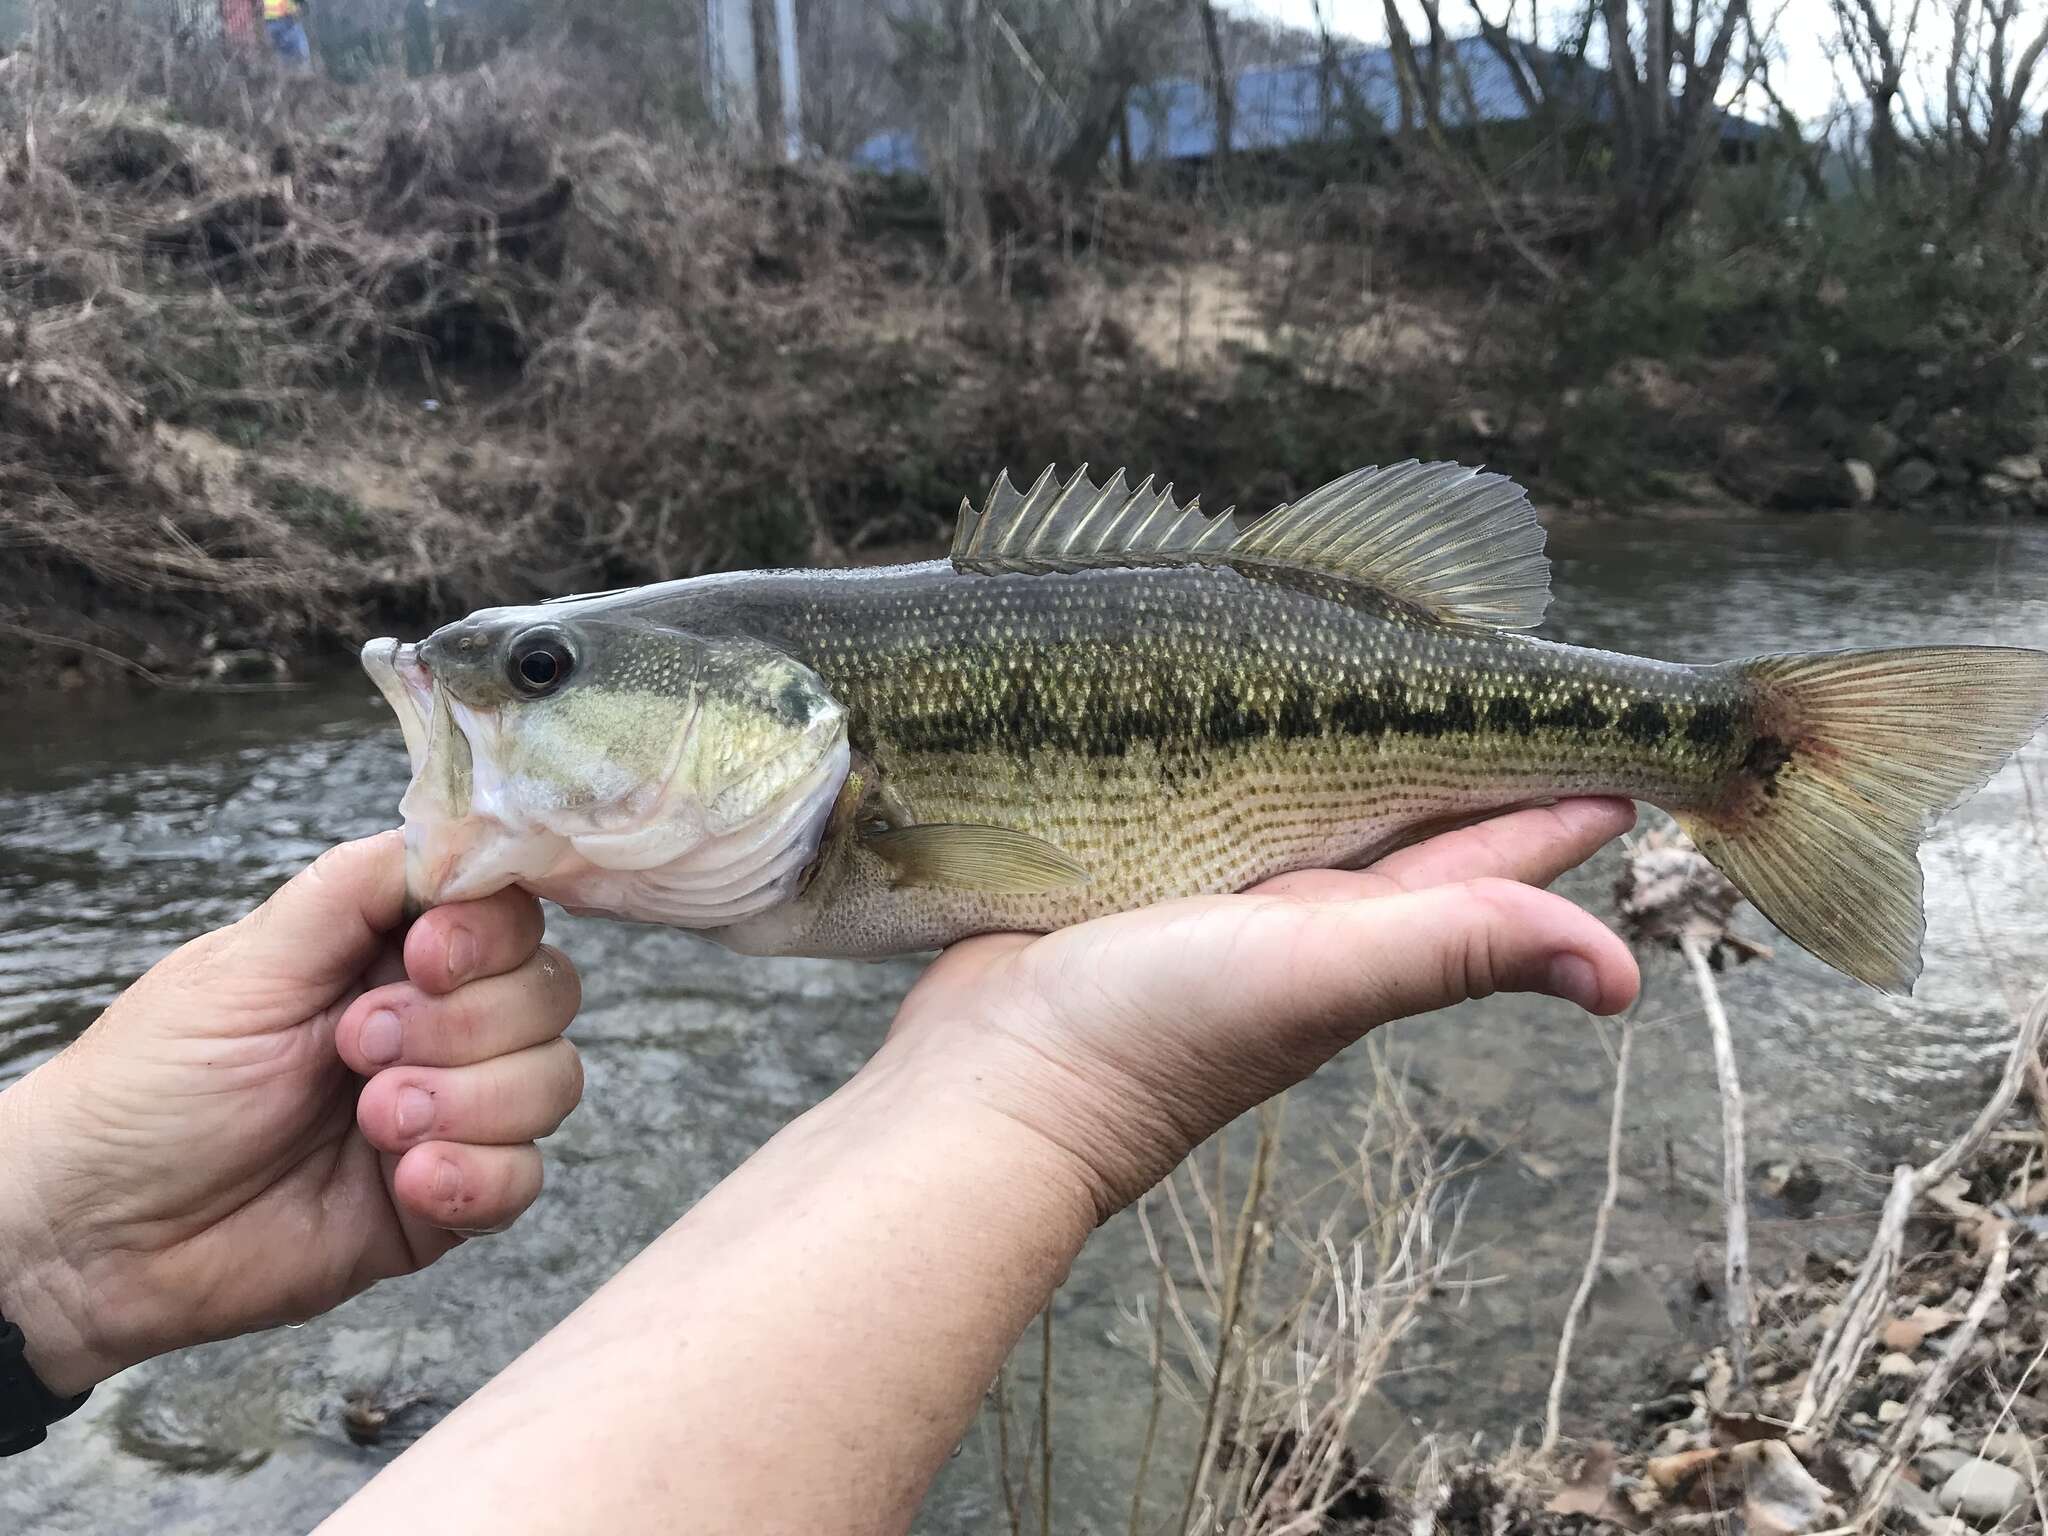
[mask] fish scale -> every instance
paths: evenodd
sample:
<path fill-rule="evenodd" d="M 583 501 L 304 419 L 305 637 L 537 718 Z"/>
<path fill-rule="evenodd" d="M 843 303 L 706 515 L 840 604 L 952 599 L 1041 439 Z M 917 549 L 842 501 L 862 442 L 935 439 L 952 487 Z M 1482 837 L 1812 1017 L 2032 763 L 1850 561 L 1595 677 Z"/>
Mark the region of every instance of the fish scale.
<path fill-rule="evenodd" d="M 421 899 L 469 899 L 512 882 L 576 908 L 694 928 L 743 952 L 871 956 L 927 949 L 988 930 L 1046 931 L 1175 897 L 1236 891 L 1292 869 L 1359 866 L 1449 823 L 1571 795 L 1628 795 L 1669 809 L 1722 872 L 1789 935 L 1850 976 L 1899 992 L 1918 976 L 1923 920 L 1918 846 L 1934 818 L 1976 789 L 2048 715 L 2048 654 L 2023 649 L 1938 646 L 1685 665 L 1534 640 L 1549 594 L 1541 527 L 1522 490 L 1496 473 L 1414 462 L 1355 471 L 1245 526 L 1145 482 L 1044 474 L 1023 492 L 1001 476 L 981 507 L 965 506 L 947 559 L 862 572 L 746 572 L 476 613 L 411 646 L 372 641 L 363 659 L 400 715 L 416 777 L 406 799 L 409 888 Z"/>
<path fill-rule="evenodd" d="M 1708 793 L 1748 749 L 1733 722 L 1743 707 L 1739 680 L 1726 672 L 1562 646 L 1499 631 L 1427 626 L 1219 567 L 979 577 L 933 563 L 850 573 L 773 573 L 726 579 L 696 595 L 690 623 L 762 636 L 807 663 L 848 711 L 848 739 L 877 765 L 918 821 L 1013 826 L 1062 849 L 1091 871 L 1088 884 L 1047 893 L 992 894 L 890 884 L 886 870 L 852 871 L 806 900 L 814 919 L 793 941 L 808 949 L 858 948 L 883 930 L 899 933 L 898 947 L 925 947 L 988 928 L 1050 929 L 1172 896 L 1234 890 L 1295 867 L 1358 864 L 1418 823 L 1577 792 L 1682 802 Z M 1667 723 L 1651 737 L 1637 712 L 1652 709 Z"/>

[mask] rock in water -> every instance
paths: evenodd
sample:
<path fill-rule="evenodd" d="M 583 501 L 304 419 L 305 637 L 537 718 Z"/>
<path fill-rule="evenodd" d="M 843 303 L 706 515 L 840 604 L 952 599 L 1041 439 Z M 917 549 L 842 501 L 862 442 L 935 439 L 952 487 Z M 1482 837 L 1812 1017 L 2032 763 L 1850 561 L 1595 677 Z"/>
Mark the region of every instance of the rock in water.
<path fill-rule="evenodd" d="M 1853 503 L 1864 506 L 1874 500 L 1877 486 L 1877 478 L 1873 465 L 1861 459 L 1849 458 L 1843 461 L 1843 470 L 1848 483 Z"/>
<path fill-rule="evenodd" d="M 1900 500 L 1910 500 L 1923 495 L 1934 486 L 1938 478 L 1938 472 L 1935 466 L 1924 458 L 1909 458 L 1898 464 L 1889 477 L 1889 487 L 1893 497 Z"/>

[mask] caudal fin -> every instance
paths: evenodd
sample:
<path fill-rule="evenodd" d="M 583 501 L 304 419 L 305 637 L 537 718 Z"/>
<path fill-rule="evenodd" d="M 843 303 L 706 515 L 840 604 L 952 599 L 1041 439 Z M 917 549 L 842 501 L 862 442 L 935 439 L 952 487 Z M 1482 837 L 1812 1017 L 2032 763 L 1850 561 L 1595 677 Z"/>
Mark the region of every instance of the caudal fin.
<path fill-rule="evenodd" d="M 1758 735 L 1732 791 L 1720 805 L 1678 818 L 1700 849 L 1777 927 L 1834 967 L 1887 992 L 1908 993 L 1921 968 L 1923 881 L 1916 848 L 1935 819 L 1979 788 L 2048 719 L 2048 652 L 2012 648 L 1943 647 L 1769 656 L 1738 665 L 1754 690 Z"/>

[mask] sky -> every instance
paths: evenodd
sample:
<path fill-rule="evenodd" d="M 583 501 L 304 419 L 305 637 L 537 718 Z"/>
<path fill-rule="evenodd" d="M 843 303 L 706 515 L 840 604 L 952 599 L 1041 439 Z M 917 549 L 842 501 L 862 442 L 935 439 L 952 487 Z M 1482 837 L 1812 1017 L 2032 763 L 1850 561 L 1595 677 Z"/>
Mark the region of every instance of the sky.
<path fill-rule="evenodd" d="M 1829 0 L 1785 0 L 1777 28 L 1777 51 L 1771 79 L 1781 99 L 1810 126 L 1825 120 L 1839 92 L 1826 47 L 1836 28 Z M 1384 42 L 1386 33 L 1382 0 L 1321 0 L 1324 21 L 1334 32 L 1369 42 Z M 1239 0 L 1234 8 L 1311 30 L 1316 29 L 1316 0 Z M 1443 9 L 1446 27 L 1457 36 L 1477 31 L 1464 0 L 1448 0 Z M 1420 10 L 1404 4 L 1412 28 L 1419 34 L 1423 28 Z M 1506 10 L 1504 0 L 1487 0 L 1487 14 L 1497 18 Z M 1765 105 L 1759 100 L 1752 104 L 1749 116 L 1763 117 Z M 1563 6 L 1551 4 L 1544 9 L 1562 14 Z M 1517 5 L 1517 15 L 1527 14 Z"/>

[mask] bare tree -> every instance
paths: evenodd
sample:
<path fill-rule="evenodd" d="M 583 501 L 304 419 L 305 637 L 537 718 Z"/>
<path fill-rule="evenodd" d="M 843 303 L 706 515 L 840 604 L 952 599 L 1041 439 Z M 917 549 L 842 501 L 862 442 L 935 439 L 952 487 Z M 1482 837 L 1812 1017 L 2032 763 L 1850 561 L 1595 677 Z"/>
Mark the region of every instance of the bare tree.
<path fill-rule="evenodd" d="M 1721 122 L 1720 98 L 1729 73 L 1735 39 L 1749 21 L 1749 0 L 1698 0 L 1688 6 L 1683 26 L 1676 25 L 1669 0 L 1646 0 L 1643 26 L 1632 27 L 1630 0 L 1601 0 L 1607 46 L 1615 160 L 1617 232 L 1633 245 L 1658 240 L 1673 220 L 1692 206 L 1702 173 L 1718 139 Z"/>
<path fill-rule="evenodd" d="M 983 0 L 948 0 L 948 19 L 960 60 L 959 88 L 955 94 L 945 176 L 948 239 L 956 260 L 977 283 L 987 278 L 992 267 L 993 245 L 985 188 L 988 133 L 983 99 L 988 66 Z"/>
<path fill-rule="evenodd" d="M 1219 167 L 1227 163 L 1232 150 L 1235 112 L 1235 85 L 1226 66 L 1220 29 L 1214 0 L 1193 0 L 1201 27 L 1207 59 L 1210 90 L 1212 95 L 1215 134 L 1215 160 Z"/>
<path fill-rule="evenodd" d="M 2016 25 L 2020 19 L 2020 0 L 1954 0 L 1952 41 L 1945 82 L 1946 112 L 1945 134 L 1959 210 L 1973 217 L 1983 214 L 2003 188 L 2017 161 L 2018 138 L 2024 112 L 2044 51 L 2048 51 L 2048 18 L 2031 40 L 2022 43 Z"/>
<path fill-rule="evenodd" d="M 1873 186 L 1882 195 L 1892 191 L 1899 185 L 1904 147 L 1898 121 L 1905 70 L 1924 0 L 1912 0 L 1902 8 L 1897 0 L 1831 0 L 1838 27 L 1837 55 L 1855 77 L 1868 108 L 1868 156 Z"/>
<path fill-rule="evenodd" d="M 1072 105 L 1073 132 L 1053 164 L 1054 175 L 1073 187 L 1094 180 L 1121 124 L 1125 121 L 1131 92 L 1150 80 L 1159 44 L 1179 0 L 1120 0 L 1113 11 L 1107 5 L 1098 17 L 1092 53 Z"/>

